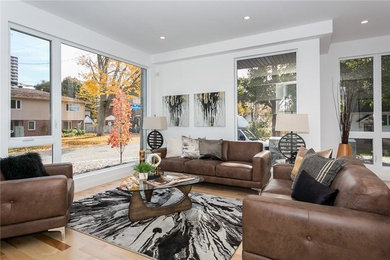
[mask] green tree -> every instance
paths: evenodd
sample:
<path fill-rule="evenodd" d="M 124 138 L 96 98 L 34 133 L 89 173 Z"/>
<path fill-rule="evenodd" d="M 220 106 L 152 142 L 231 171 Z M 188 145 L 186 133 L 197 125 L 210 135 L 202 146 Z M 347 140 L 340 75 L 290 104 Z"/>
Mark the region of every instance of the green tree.
<path fill-rule="evenodd" d="M 249 110 L 251 121 L 256 123 L 252 127 L 258 126 L 265 127 L 268 125 L 272 128 L 272 135 L 276 135 L 275 127 L 276 119 L 277 106 L 280 100 L 276 99 L 276 85 L 296 81 L 296 63 L 285 63 L 287 64 L 267 65 L 249 69 L 249 78 L 238 78 L 238 111 L 244 112 Z M 287 87 L 287 91 L 285 97 L 286 101 L 285 104 L 289 106 L 287 110 L 296 111 L 296 88 L 295 84 L 289 84 Z M 254 131 L 257 133 L 266 133 L 269 131 Z M 260 138 L 264 139 L 264 136 L 257 136 Z M 259 116 L 262 114 L 263 119 Z M 250 109 L 245 109 L 246 107 Z"/>
<path fill-rule="evenodd" d="M 390 55 L 385 55 L 387 56 L 382 56 L 382 112 L 385 112 L 390 111 Z"/>
<path fill-rule="evenodd" d="M 62 92 L 62 96 L 68 96 L 66 97 L 76 98 L 76 96 L 80 89 L 82 85 L 82 82 L 76 78 L 68 76 L 69 77 L 64 78 L 61 84 Z"/>
<path fill-rule="evenodd" d="M 50 92 L 51 85 L 49 81 L 42 80 L 42 81 L 34 86 L 34 87 L 36 90 L 40 90 L 43 91 L 51 93 Z"/>
<path fill-rule="evenodd" d="M 96 100 L 98 108 L 97 111 L 97 135 L 99 136 L 103 135 L 104 129 L 105 118 L 108 114 L 112 102 L 115 96 L 116 91 L 119 87 L 131 100 L 134 96 L 139 97 L 141 88 L 141 68 L 133 65 L 116 60 L 97 54 L 96 59 L 89 56 L 81 56 L 78 63 L 88 69 L 87 73 L 83 74 L 84 81 L 79 92 L 79 97 L 83 98 Z"/>

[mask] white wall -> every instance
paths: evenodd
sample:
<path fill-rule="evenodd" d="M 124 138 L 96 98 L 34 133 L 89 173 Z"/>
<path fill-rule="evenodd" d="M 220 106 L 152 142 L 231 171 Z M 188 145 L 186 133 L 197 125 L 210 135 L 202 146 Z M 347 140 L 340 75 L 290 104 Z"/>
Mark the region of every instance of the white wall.
<path fill-rule="evenodd" d="M 339 72 L 339 59 L 359 56 L 363 56 L 384 53 L 390 53 L 390 35 L 379 37 L 336 43 L 330 44 L 329 52 L 325 55 L 321 55 L 321 117 L 322 133 L 321 138 L 322 148 L 333 148 L 336 152 L 340 141 L 340 137 L 333 98 L 332 87 L 335 87 L 339 81 L 340 77 Z M 382 168 L 372 168 L 381 178 L 390 180 L 390 171 Z"/>
<path fill-rule="evenodd" d="M 213 55 L 205 57 L 190 58 L 183 60 L 152 65 L 152 83 L 152 114 L 161 115 L 162 103 L 162 96 L 180 94 L 190 94 L 190 127 L 169 127 L 163 134 L 167 136 L 188 135 L 192 137 L 222 138 L 230 140 L 234 140 L 235 136 L 236 93 L 235 86 L 235 59 L 258 55 L 271 54 L 283 51 L 297 51 L 297 87 L 298 113 L 305 113 L 309 114 L 310 134 L 302 135 L 308 146 L 319 149 L 321 145 L 320 102 L 320 43 L 319 39 L 306 40 L 273 45 L 260 48 L 254 48 L 243 51 L 233 51 L 228 53 Z M 193 93 L 211 92 L 209 91 L 225 91 L 226 105 L 226 127 L 194 127 L 193 102 Z"/>

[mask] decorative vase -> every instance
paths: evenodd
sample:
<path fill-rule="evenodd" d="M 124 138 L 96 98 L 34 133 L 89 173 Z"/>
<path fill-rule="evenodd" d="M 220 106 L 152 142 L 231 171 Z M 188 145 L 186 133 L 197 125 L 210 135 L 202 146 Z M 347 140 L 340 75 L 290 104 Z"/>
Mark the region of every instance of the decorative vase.
<path fill-rule="evenodd" d="M 140 171 L 139 176 L 139 180 L 147 180 L 148 178 L 148 173 L 141 173 Z"/>
<path fill-rule="evenodd" d="M 352 151 L 351 146 L 350 144 L 346 144 L 340 143 L 338 147 L 337 158 L 344 156 L 352 156 Z"/>

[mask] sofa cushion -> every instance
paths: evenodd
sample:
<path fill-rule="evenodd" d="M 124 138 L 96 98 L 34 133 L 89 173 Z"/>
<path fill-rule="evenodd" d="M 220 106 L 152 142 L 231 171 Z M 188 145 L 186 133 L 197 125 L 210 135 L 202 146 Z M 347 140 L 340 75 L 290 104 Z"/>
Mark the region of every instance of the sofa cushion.
<path fill-rule="evenodd" d="M 224 141 L 223 143 L 222 158 L 224 161 L 235 161 L 252 162 L 252 160 L 253 156 L 262 151 L 263 149 L 262 143 L 258 142 L 233 141 Z"/>
<path fill-rule="evenodd" d="M 305 147 L 304 148 L 303 146 L 299 148 L 294 165 L 294 167 L 292 171 L 291 172 L 291 179 L 294 180 L 297 174 L 304 157 L 307 153 L 309 151 L 313 152 L 315 151 L 311 149 L 309 150 Z M 331 158 L 333 150 L 334 149 L 329 149 L 327 150 L 316 152 L 316 154 L 325 158 Z"/>
<path fill-rule="evenodd" d="M 161 170 L 166 171 L 180 172 L 184 172 L 184 163 L 190 160 L 190 159 L 178 157 L 170 157 L 162 159 L 161 164 L 160 163 Z"/>
<path fill-rule="evenodd" d="M 343 166 L 343 159 L 329 159 L 318 155 L 312 150 L 312 153 L 308 152 L 304 158 L 302 162 L 297 175 L 293 182 L 293 189 L 296 184 L 296 182 L 303 170 L 309 174 L 319 182 L 327 186 L 331 186 L 330 185 L 337 174 Z"/>
<path fill-rule="evenodd" d="M 340 171 L 332 183 L 331 188 L 340 190 L 334 204 L 336 206 L 337 206 L 379 214 L 390 216 L 390 191 L 386 184 L 381 180 L 371 171 L 362 164 L 353 159 L 351 159 L 346 161 L 346 163 L 342 170 Z"/>
<path fill-rule="evenodd" d="M 181 136 L 177 136 L 179 137 L 167 137 L 166 140 L 167 145 L 167 150 L 166 157 L 174 157 L 181 156 L 182 154 L 182 140 Z"/>
<path fill-rule="evenodd" d="M 215 170 L 217 165 L 221 163 L 220 161 L 212 160 L 208 160 L 194 159 L 192 160 L 186 161 L 184 165 L 184 170 L 186 173 L 193 174 L 215 176 Z"/>
<path fill-rule="evenodd" d="M 209 158 L 213 158 L 217 159 L 222 160 L 222 145 L 223 141 L 222 139 L 218 140 L 213 140 L 199 139 L 199 148 L 200 154 L 202 159 Z"/>
<path fill-rule="evenodd" d="M 216 170 L 216 176 L 236 179 L 247 180 L 252 180 L 252 165 L 253 164 L 240 161 L 229 161 L 227 162 L 223 162 L 217 165 Z"/>
<path fill-rule="evenodd" d="M 11 180 L 29 178 L 47 176 L 49 176 L 46 171 L 42 163 L 40 155 L 37 153 L 30 152 L 22 155 L 14 156 L 10 156 L 6 158 L 1 159 L 1 171 L 4 176 L 4 180 Z"/>
<path fill-rule="evenodd" d="M 199 147 L 199 143 L 198 139 L 194 139 L 184 136 L 182 136 L 182 152 L 181 157 L 186 158 L 194 159 L 198 159 L 200 156 Z"/>
<path fill-rule="evenodd" d="M 316 181 L 313 177 L 303 170 L 300 175 L 296 182 L 296 184 L 292 192 L 291 197 L 299 201 L 301 201 L 318 204 L 325 205 L 333 205 L 338 192 L 338 190 L 331 189 L 331 188 Z"/>
<path fill-rule="evenodd" d="M 272 179 L 264 189 L 263 188 L 262 194 L 267 193 L 279 194 L 286 195 L 290 197 L 291 197 L 292 190 L 291 189 L 292 181 L 287 179 Z"/>

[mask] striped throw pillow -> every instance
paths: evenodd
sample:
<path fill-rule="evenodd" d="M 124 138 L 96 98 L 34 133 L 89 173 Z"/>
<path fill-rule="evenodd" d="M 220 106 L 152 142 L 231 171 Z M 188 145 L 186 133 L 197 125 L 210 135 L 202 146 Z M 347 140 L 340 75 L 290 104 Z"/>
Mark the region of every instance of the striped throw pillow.
<path fill-rule="evenodd" d="M 315 180 L 327 186 L 330 186 L 333 180 L 336 176 L 343 166 L 344 161 L 341 159 L 337 159 L 325 158 L 314 153 L 309 153 L 304 157 L 296 177 L 294 180 L 292 187 L 293 188 L 295 187 L 296 181 L 302 172 L 305 171 L 311 175 Z"/>

